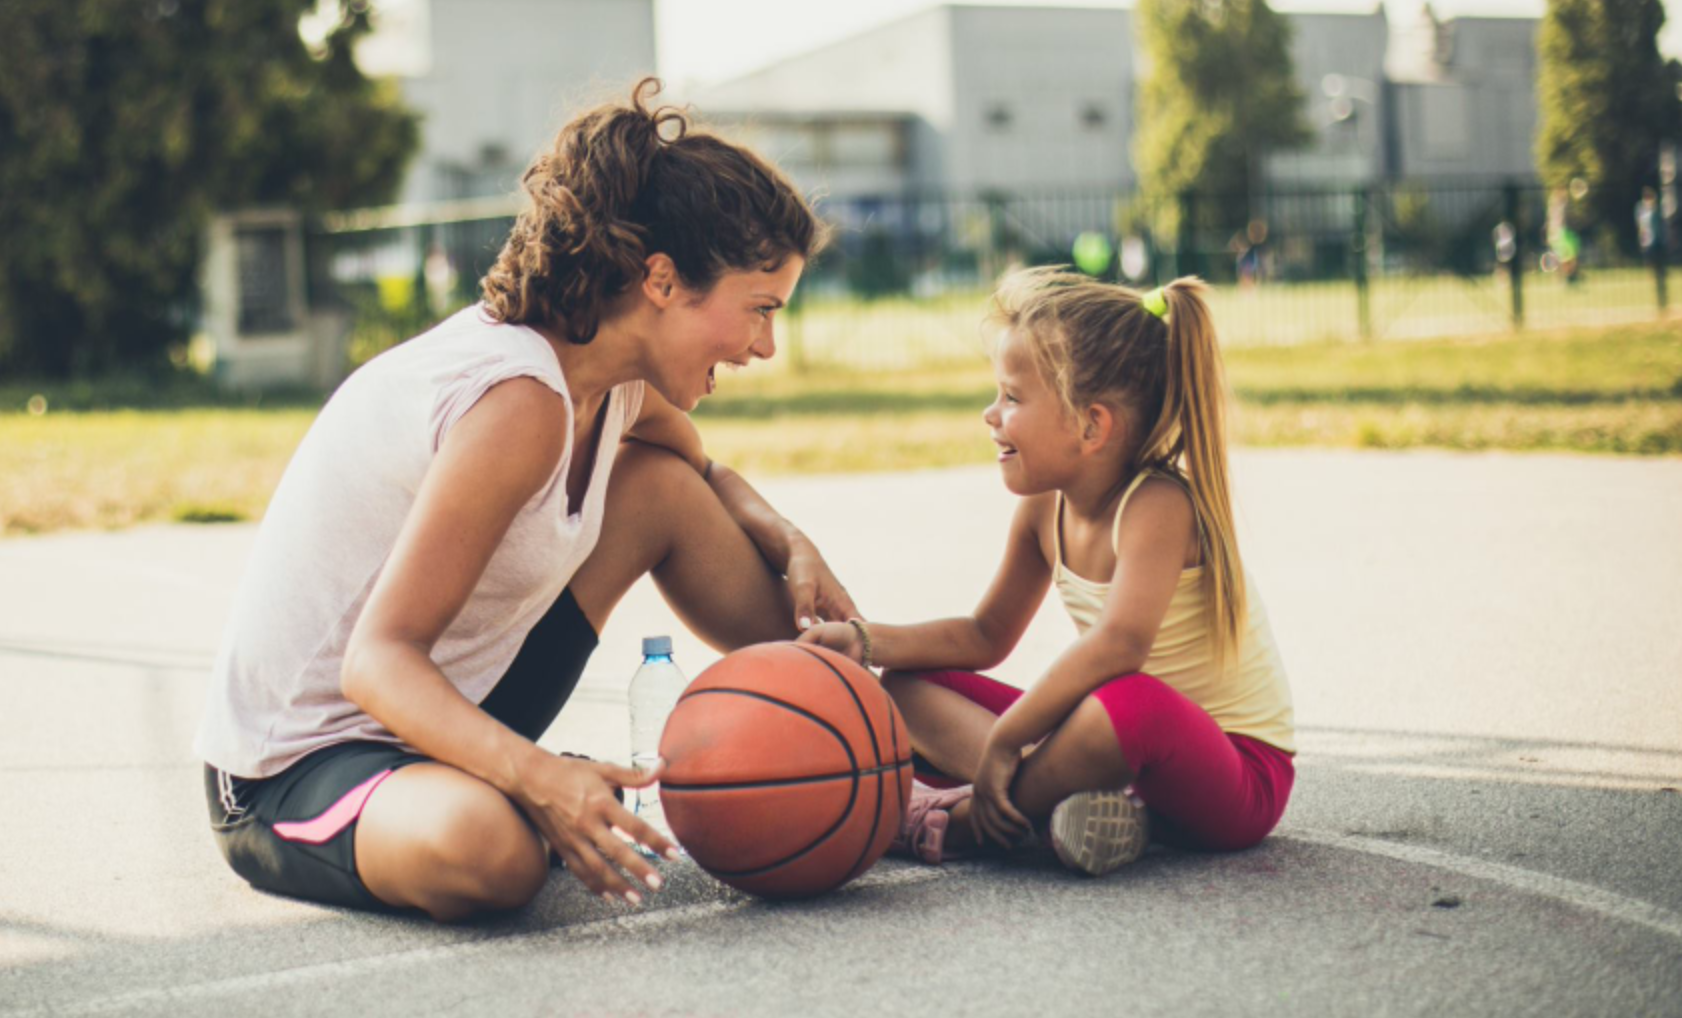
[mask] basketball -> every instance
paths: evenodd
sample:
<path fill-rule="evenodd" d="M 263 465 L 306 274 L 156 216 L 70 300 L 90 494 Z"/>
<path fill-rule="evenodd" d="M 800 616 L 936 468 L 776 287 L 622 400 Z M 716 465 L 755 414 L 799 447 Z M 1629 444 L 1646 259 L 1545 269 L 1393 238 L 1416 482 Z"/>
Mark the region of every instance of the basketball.
<path fill-rule="evenodd" d="M 733 887 L 764 897 L 805 897 L 827 892 L 862 874 L 881 857 L 897 831 L 912 788 L 912 755 L 906 725 L 873 674 L 844 656 L 823 648 L 792 643 L 757 645 L 729 654 L 701 673 L 684 692 L 663 730 L 659 754 L 668 763 L 660 785 L 666 820 L 678 841 L 701 868 Z"/>

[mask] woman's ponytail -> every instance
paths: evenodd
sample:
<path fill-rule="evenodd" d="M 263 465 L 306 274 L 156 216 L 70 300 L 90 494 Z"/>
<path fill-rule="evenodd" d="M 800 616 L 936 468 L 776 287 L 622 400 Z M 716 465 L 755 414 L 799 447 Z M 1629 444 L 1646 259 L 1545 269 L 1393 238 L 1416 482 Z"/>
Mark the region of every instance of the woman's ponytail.
<path fill-rule="evenodd" d="M 647 256 L 659 252 L 671 256 L 681 279 L 692 288 L 707 290 L 725 270 L 766 266 L 792 255 L 810 259 L 822 245 L 825 232 L 808 205 L 779 172 L 750 152 L 691 127 L 687 114 L 672 106 L 650 107 L 661 86 L 656 78 L 645 78 L 633 88 L 629 102 L 601 105 L 572 119 L 524 174 L 522 185 L 529 199 L 498 258 L 481 283 L 482 298 L 491 317 L 505 322 L 556 327 L 575 343 L 588 343 L 596 334 L 609 301 L 643 278 Z"/>

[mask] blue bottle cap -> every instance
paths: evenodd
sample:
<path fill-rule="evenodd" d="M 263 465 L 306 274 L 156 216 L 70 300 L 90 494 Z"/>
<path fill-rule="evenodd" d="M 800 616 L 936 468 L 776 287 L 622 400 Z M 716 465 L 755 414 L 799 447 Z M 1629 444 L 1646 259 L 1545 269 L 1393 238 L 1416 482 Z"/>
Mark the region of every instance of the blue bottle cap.
<path fill-rule="evenodd" d="M 672 642 L 670 636 L 655 636 L 642 638 L 642 652 L 645 657 L 654 656 L 670 656 L 672 652 Z"/>

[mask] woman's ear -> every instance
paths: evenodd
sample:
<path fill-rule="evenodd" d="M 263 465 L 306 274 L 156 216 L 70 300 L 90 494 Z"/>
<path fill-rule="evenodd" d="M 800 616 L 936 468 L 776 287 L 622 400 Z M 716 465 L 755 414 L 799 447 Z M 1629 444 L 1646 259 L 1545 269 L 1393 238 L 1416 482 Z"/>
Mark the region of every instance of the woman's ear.
<path fill-rule="evenodd" d="M 663 309 L 671 302 L 677 280 L 677 275 L 674 262 L 667 254 L 657 252 L 648 256 L 645 260 L 645 275 L 642 286 L 644 296 L 659 309 Z"/>

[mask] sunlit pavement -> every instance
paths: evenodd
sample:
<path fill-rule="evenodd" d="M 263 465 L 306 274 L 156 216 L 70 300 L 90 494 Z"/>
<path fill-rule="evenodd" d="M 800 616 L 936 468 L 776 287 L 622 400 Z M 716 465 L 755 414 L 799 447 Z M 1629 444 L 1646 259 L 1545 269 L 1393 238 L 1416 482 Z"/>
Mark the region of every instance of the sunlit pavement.
<path fill-rule="evenodd" d="M 1103 881 L 1072 877 L 1043 854 L 933 868 L 888 861 L 843 891 L 809 903 L 765 904 L 722 889 L 690 864 L 668 865 L 669 888 L 640 910 L 603 904 L 558 870 L 540 900 L 516 915 L 457 928 L 327 909 L 252 892 L 224 866 L 210 838 L 191 738 L 210 661 L 254 528 L 159 528 L 0 542 L 0 1014 L 910 1014 L 1682 1014 L 1682 491 L 1682 460 L 1267 451 L 1240 453 L 1235 469 L 1245 544 L 1295 685 L 1302 748 L 1296 794 L 1279 832 L 1258 850 L 1226 857 L 1157 852 Z M 968 609 L 992 572 L 1012 503 L 991 469 L 767 481 L 760 487 L 823 545 L 870 617 L 920 619 Z M 623 695 L 643 634 L 671 632 L 690 676 L 712 661 L 645 584 L 618 611 L 577 697 L 544 743 L 610 758 L 626 755 Z M 1001 675 L 1029 682 L 1073 630 L 1050 604 Z"/>

